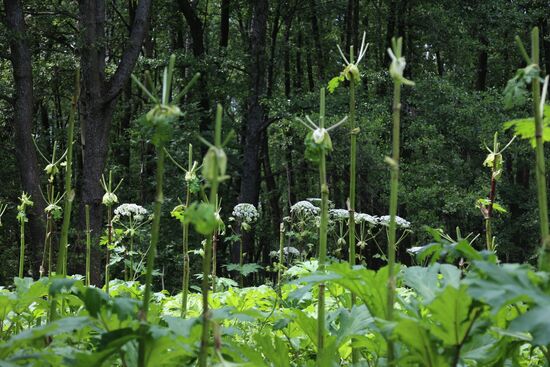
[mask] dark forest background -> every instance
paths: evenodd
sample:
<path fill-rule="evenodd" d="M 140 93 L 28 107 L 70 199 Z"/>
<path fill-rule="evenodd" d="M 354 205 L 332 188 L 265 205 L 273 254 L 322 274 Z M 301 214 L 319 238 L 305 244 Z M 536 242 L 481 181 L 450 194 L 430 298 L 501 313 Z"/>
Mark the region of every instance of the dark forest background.
<path fill-rule="evenodd" d="M 132 73 L 142 79 L 147 70 L 158 85 L 170 54 L 176 54 L 176 92 L 197 72 L 203 76 L 180 106 L 185 113 L 177 125 L 169 150 L 177 160 L 186 164 L 188 143 L 193 143 L 196 158 L 205 152 L 196 135 L 211 136 L 216 103 L 225 106 L 224 129 L 234 129 L 238 136 L 227 146 L 230 179 L 222 187 L 222 216 L 227 218 L 236 202 L 249 202 L 260 206 L 261 218 L 247 254 L 249 262 L 265 262 L 267 253 L 278 246 L 278 226 L 293 202 L 318 195 L 317 170 L 303 158 L 305 129 L 293 119 L 318 110 L 318 90 L 343 69 L 336 45 L 358 47 L 364 31 L 370 49 L 359 67 L 362 75 L 358 96 L 358 211 L 378 215 L 388 214 L 389 172 L 383 158 L 390 153 L 391 80 L 387 71 L 390 62 L 386 51 L 393 35 L 403 36 L 407 78 L 416 81 L 416 87 L 403 90 L 402 154 L 399 215 L 412 222 L 414 231 L 400 247 L 400 257 L 406 263 L 410 257 L 404 249 L 429 242 L 424 224 L 453 233 L 458 225 L 463 233 L 483 233 L 483 220 L 475 200 L 488 195 L 491 171 L 482 165 L 487 153 L 483 144 L 491 145 L 494 132 L 499 131 L 503 142 L 512 136 L 503 130 L 502 122 L 529 114 L 529 109 L 504 110 L 502 92 L 507 82 L 524 63 L 513 41 L 516 34 L 526 40 L 533 25 L 541 27 L 541 66 L 550 73 L 550 3 L 546 0 L 299 0 L 80 0 L 2 0 L 0 40 L 0 201 L 10 204 L 0 229 L 0 285 L 14 276 L 18 258 L 19 235 L 15 206 L 22 191 L 30 192 L 35 202 L 28 227 L 29 257 L 35 277 L 42 254 L 44 234 L 42 188 L 46 186 L 45 163 L 36 153 L 31 134 L 44 152 L 50 153 L 55 140 L 64 149 L 76 65 L 80 66 L 82 80 L 74 166 L 76 197 L 69 251 L 69 273 L 83 273 L 83 204 L 91 205 L 93 234 L 98 235 L 104 225 L 99 177 L 110 168 L 116 179 L 125 178 L 118 195 L 121 202 L 135 202 L 150 209 L 154 193 L 154 148 L 136 121 L 151 106 L 129 77 Z M 534 152 L 527 142 L 517 141 L 506 151 L 503 178 L 498 182 L 497 199 L 509 212 L 496 218 L 494 225 L 500 257 L 507 261 L 529 261 L 534 254 L 537 240 Z M 183 175 L 168 163 L 157 268 L 164 273 L 167 289 L 179 285 L 181 227 L 169 214 L 185 192 Z M 330 196 L 336 208 L 345 208 L 348 189 L 349 134 L 341 128 L 332 136 L 335 149 L 328 164 Z M 328 97 L 327 110 L 331 120 L 341 119 L 349 109 L 346 84 Z M 227 242 L 221 241 L 218 264 L 230 262 Z M 94 250 L 96 280 L 100 278 L 100 248 Z M 192 236 L 192 248 L 198 248 L 201 238 Z"/>

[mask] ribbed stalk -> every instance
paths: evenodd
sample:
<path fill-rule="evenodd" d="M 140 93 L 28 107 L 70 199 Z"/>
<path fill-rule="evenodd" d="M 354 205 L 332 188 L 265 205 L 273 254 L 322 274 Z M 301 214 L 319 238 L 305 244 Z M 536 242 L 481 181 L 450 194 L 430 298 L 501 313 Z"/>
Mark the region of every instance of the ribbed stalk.
<path fill-rule="evenodd" d="M 23 278 L 24 270 L 24 266 L 25 246 L 25 221 L 21 219 L 20 224 L 20 256 L 19 267 L 18 276 L 19 278 Z"/>
<path fill-rule="evenodd" d="M 353 267 L 356 262 L 356 227 L 355 220 L 356 198 L 356 156 L 357 134 L 355 116 L 356 104 L 355 99 L 356 83 L 354 75 L 350 78 L 349 99 L 349 113 L 348 117 L 350 128 L 350 175 L 349 198 L 349 235 L 348 239 L 349 251 L 349 264 Z M 356 348 L 352 348 L 352 363 L 356 364 L 359 359 L 359 352 Z M 352 45 L 350 48 L 350 58 L 349 63 L 354 64 L 354 49 Z M 354 306 L 356 300 L 356 296 L 353 292 L 351 295 L 351 302 L 350 309 Z"/>
<path fill-rule="evenodd" d="M 91 242 L 90 219 L 90 208 L 88 204 L 86 204 L 85 207 L 85 211 L 86 233 L 86 285 L 90 287 L 91 279 L 90 265 L 91 257 Z"/>
<path fill-rule="evenodd" d="M 57 263 L 57 273 L 64 276 L 67 274 L 68 244 L 68 236 L 73 202 L 75 194 L 72 185 L 72 173 L 73 151 L 74 129 L 75 117 L 78 106 L 78 102 L 80 90 L 80 70 L 77 69 L 75 77 L 75 90 L 72 99 L 71 108 L 68 122 L 67 143 L 66 169 L 65 176 L 65 195 L 64 202 L 63 219 L 59 244 L 59 249 Z"/>
<path fill-rule="evenodd" d="M 544 150 L 542 113 L 540 103 L 540 83 L 539 79 L 535 77 L 532 82 L 533 108 L 534 112 L 536 144 L 536 170 L 537 188 L 539 212 L 539 217 L 541 236 L 541 252 L 539 258 L 539 268 L 546 271 L 550 271 L 550 250 L 549 227 L 546 185 L 545 165 Z M 539 67 L 540 58 L 539 39 L 539 31 L 538 27 L 534 27 L 532 31 L 532 50 L 531 62 Z"/>
<path fill-rule="evenodd" d="M 187 309 L 187 303 L 189 287 L 189 274 L 190 276 L 189 263 L 188 245 L 189 237 L 189 223 L 187 222 L 182 225 L 183 251 L 183 268 L 182 291 L 182 303 L 181 316 L 183 319 L 186 315 Z M 188 172 L 192 171 L 193 163 L 193 159 L 192 146 L 193 145 L 189 144 L 188 149 Z M 188 182 L 186 186 L 186 194 L 185 209 L 189 208 L 190 202 L 190 198 L 191 192 L 189 187 L 190 183 Z"/>
<path fill-rule="evenodd" d="M 328 199 L 329 193 L 326 175 L 326 153 L 324 149 L 320 155 L 319 170 L 321 197 L 321 212 L 319 236 L 319 254 L 318 265 L 319 271 L 323 272 L 325 268 L 327 245 L 328 211 Z M 324 348 L 325 332 L 325 285 L 324 282 L 319 285 L 318 306 L 318 346 L 317 363 L 320 364 Z M 325 129 L 325 89 L 322 87 L 320 94 L 320 106 L 319 129 Z"/>
<path fill-rule="evenodd" d="M 394 76 L 394 85 L 392 109 L 392 120 L 393 124 L 392 139 L 392 158 L 390 162 L 391 177 L 390 190 L 390 209 L 389 211 L 390 217 L 388 241 L 388 267 L 387 300 L 387 319 L 389 322 L 393 321 L 396 282 L 395 269 L 396 239 L 396 220 L 398 201 L 399 165 L 400 149 L 400 111 L 401 107 L 400 98 L 402 81 Z M 388 366 L 392 367 L 395 366 L 395 357 L 394 344 L 391 336 L 388 340 Z M 394 52 L 397 59 L 401 58 L 402 40 L 400 37 L 394 44 Z"/>
<path fill-rule="evenodd" d="M 209 330 L 210 313 L 208 304 L 209 284 L 209 278 L 211 265 L 213 236 L 210 233 L 206 238 L 206 243 L 204 251 L 203 263 L 202 294 L 203 309 L 202 314 L 202 330 L 199 357 L 199 367 L 207 367 L 208 352 Z M 211 204 L 217 202 L 217 193 L 219 184 L 217 175 L 218 169 L 217 164 L 217 160 L 213 160 L 214 166 L 212 170 L 216 173 L 210 183 L 210 192 L 209 201 Z M 215 131 L 215 139 L 214 144 L 217 149 L 221 149 L 221 135 L 222 109 L 219 104 L 217 108 Z"/>

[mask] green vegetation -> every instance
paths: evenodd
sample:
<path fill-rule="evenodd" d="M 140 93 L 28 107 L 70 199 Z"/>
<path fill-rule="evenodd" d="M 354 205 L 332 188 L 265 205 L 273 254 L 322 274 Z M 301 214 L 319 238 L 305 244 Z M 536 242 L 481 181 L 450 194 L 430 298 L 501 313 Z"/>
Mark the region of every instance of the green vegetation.
<path fill-rule="evenodd" d="M 484 2 L 409 1 L 233 0 L 154 2 L 150 0 L 65 2 L 4 0 L 0 42 L 8 52 L 0 54 L 0 122 L 5 143 L 1 145 L 0 230 L 0 366 L 256 366 L 293 367 L 456 366 L 550 366 L 550 249 L 545 142 L 550 141 L 550 42 L 548 9 L 540 2 L 492 0 Z M 531 28 L 529 45 L 522 43 Z"/>

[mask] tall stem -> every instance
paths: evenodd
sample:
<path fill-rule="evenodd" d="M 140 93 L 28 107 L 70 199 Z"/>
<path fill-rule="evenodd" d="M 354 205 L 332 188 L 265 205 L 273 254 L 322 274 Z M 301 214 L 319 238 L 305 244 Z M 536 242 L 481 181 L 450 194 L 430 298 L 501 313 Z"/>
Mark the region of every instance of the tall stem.
<path fill-rule="evenodd" d="M 319 170 L 321 197 L 321 212 L 319 236 L 319 271 L 323 272 L 325 268 L 327 245 L 328 211 L 328 199 L 329 193 L 326 175 L 326 153 L 323 149 L 319 163 Z M 321 282 L 319 286 L 318 307 L 318 346 L 317 363 L 320 364 L 324 348 L 325 330 L 325 284 Z M 325 125 L 325 91 L 322 87 L 320 94 L 320 107 L 319 128 L 324 129 Z"/>
<path fill-rule="evenodd" d="M 88 204 L 86 204 L 85 207 L 86 234 L 86 285 L 90 287 L 91 279 L 90 265 L 91 257 L 91 242 L 90 219 L 90 208 Z"/>
<path fill-rule="evenodd" d="M 202 331 L 199 358 L 199 367 L 207 367 L 209 331 L 209 322 L 210 316 L 208 303 L 209 281 L 212 253 L 212 243 L 213 237 L 210 233 L 206 238 L 206 243 L 204 251 L 203 265 L 202 294 L 203 309 L 202 314 Z M 217 164 L 217 160 L 213 160 L 214 166 L 212 170 L 217 173 L 213 175 L 213 178 L 210 183 L 210 193 L 209 200 L 211 204 L 217 202 L 217 193 L 219 184 L 217 175 L 218 169 Z M 221 104 L 217 108 L 215 127 L 215 140 L 214 144 L 217 149 L 221 149 L 221 136 L 222 110 Z"/>
<path fill-rule="evenodd" d="M 108 239 L 106 248 L 107 250 L 106 254 L 105 275 L 105 283 L 106 293 L 109 294 L 110 272 L 109 273 L 110 261 L 110 249 L 112 241 L 112 219 L 111 206 L 107 206 L 107 221 Z"/>
<path fill-rule="evenodd" d="M 282 270 L 284 255 L 284 250 L 283 252 L 284 244 L 284 238 L 285 230 L 284 223 L 280 223 L 279 244 L 279 263 L 277 275 L 277 289 L 280 297 L 282 297 L 281 284 Z"/>
<path fill-rule="evenodd" d="M 348 120 L 350 125 L 350 176 L 349 199 L 349 262 L 351 266 L 355 265 L 355 246 L 356 242 L 355 233 L 355 219 L 356 185 L 356 150 L 357 134 L 355 122 L 355 80 L 353 75 L 350 81 L 349 112 Z M 354 50 L 352 45 L 350 48 L 350 63 L 354 63 Z"/>
<path fill-rule="evenodd" d="M 544 151 L 542 112 L 540 108 L 540 81 L 536 76 L 532 82 L 533 105 L 535 125 L 536 143 L 536 172 L 540 227 L 541 233 L 541 252 L 539 258 L 539 268 L 546 271 L 550 270 L 550 250 L 549 227 L 547 200 Z M 531 34 L 532 38 L 532 63 L 539 67 L 539 31 L 538 27 L 534 27 Z"/>
<path fill-rule="evenodd" d="M 25 246 L 25 221 L 22 219 L 20 222 L 20 253 L 19 270 L 18 274 L 19 278 L 23 278 L 24 270 L 24 266 Z"/>
<path fill-rule="evenodd" d="M 349 236 L 348 240 L 349 246 L 349 262 L 350 266 L 354 266 L 356 262 L 356 255 L 355 251 L 356 247 L 356 238 L 355 231 L 356 227 L 355 220 L 356 196 L 356 152 L 357 136 L 358 132 L 356 128 L 355 115 L 356 106 L 355 101 L 355 92 L 356 84 L 355 77 L 352 75 L 350 82 L 349 109 L 350 139 L 350 176 L 349 199 Z M 356 348 L 352 348 L 352 363 L 357 364 L 359 357 L 359 352 Z M 353 46 L 350 46 L 350 63 L 354 64 L 354 50 Z M 355 294 L 351 293 L 351 308 L 355 303 Z"/>
<path fill-rule="evenodd" d="M 72 172 L 73 150 L 74 131 L 75 117 L 78 105 L 77 106 L 80 90 L 80 70 L 77 68 L 75 78 L 75 90 L 73 95 L 70 113 L 68 122 L 67 143 L 66 169 L 65 180 L 65 193 L 63 219 L 59 245 L 59 249 L 57 263 L 57 272 L 62 275 L 67 275 L 67 266 L 68 238 L 73 200 L 75 195 L 72 185 Z"/>
<path fill-rule="evenodd" d="M 187 303 L 189 284 L 189 273 L 190 275 L 189 264 L 188 244 L 189 238 L 189 222 L 184 223 L 182 228 L 183 246 L 183 263 L 182 296 L 182 302 L 181 317 L 184 318 L 186 314 L 187 308 Z M 193 145 L 189 144 L 188 149 L 188 173 L 193 169 L 193 153 L 192 146 Z M 191 184 L 188 182 L 186 186 L 186 193 L 185 210 L 189 207 L 190 203 L 190 199 L 191 191 L 189 185 Z"/>
<path fill-rule="evenodd" d="M 154 262 L 157 250 L 157 246 L 159 238 L 160 225 L 161 209 L 164 198 L 163 197 L 163 192 L 162 188 L 163 182 L 164 169 L 165 153 L 163 147 L 157 147 L 156 151 L 157 155 L 156 174 L 156 193 L 153 214 L 152 231 L 151 242 L 147 257 L 145 287 L 142 309 L 141 319 L 146 322 L 148 313 L 152 287 L 152 276 L 154 268 Z"/>
<path fill-rule="evenodd" d="M 394 86 L 392 110 L 393 129 L 392 138 L 392 160 L 390 165 L 391 173 L 390 202 L 390 216 L 388 250 L 388 281 L 387 286 L 388 290 L 387 295 L 387 320 L 391 322 L 393 319 L 393 314 L 396 282 L 394 264 L 395 266 L 396 240 L 396 221 L 398 198 L 399 164 L 400 136 L 400 113 L 401 105 L 400 101 L 401 87 L 401 81 L 394 79 Z M 394 344 L 391 336 L 388 341 L 388 366 L 395 366 Z M 397 46 L 395 52 L 397 58 L 401 57 L 401 37 L 397 42 Z"/>

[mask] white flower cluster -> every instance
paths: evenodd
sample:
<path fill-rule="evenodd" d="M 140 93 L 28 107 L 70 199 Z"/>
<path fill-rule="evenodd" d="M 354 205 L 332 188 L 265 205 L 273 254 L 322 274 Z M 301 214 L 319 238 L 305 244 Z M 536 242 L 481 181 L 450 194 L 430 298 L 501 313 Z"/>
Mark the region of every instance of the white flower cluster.
<path fill-rule="evenodd" d="M 355 223 L 357 224 L 364 223 L 368 223 L 371 225 L 377 225 L 380 223 L 378 217 L 369 215 L 370 214 L 362 213 L 355 213 L 354 218 Z"/>
<path fill-rule="evenodd" d="M 329 212 L 330 218 L 336 221 L 344 221 L 349 219 L 349 211 L 345 209 L 330 209 Z"/>
<path fill-rule="evenodd" d="M 288 256 L 290 253 L 290 255 L 299 256 L 300 254 L 299 250 L 294 247 L 290 247 L 284 247 L 283 250 L 283 254 Z M 278 258 L 279 256 L 279 251 L 271 251 L 269 254 L 270 257 L 274 257 Z"/>
<path fill-rule="evenodd" d="M 411 224 L 411 223 L 403 218 L 396 216 L 396 221 L 397 227 L 402 228 L 409 228 Z M 390 215 L 386 215 L 378 218 L 379 223 L 385 226 L 389 226 L 390 220 Z"/>
<path fill-rule="evenodd" d="M 318 215 L 321 209 L 317 207 L 310 202 L 308 201 L 298 201 L 298 202 L 293 205 L 292 205 L 290 210 L 291 214 L 296 215 L 311 216 Z"/>
<path fill-rule="evenodd" d="M 114 214 L 121 217 L 126 217 L 131 218 L 136 221 L 141 221 L 145 219 L 145 216 L 149 213 L 146 209 L 139 205 L 131 203 L 124 203 L 119 206 L 114 210 Z"/>
<path fill-rule="evenodd" d="M 245 203 L 240 203 L 235 206 L 232 213 L 233 216 L 242 222 L 249 224 L 256 222 L 259 217 L 259 213 L 253 204 Z"/>

